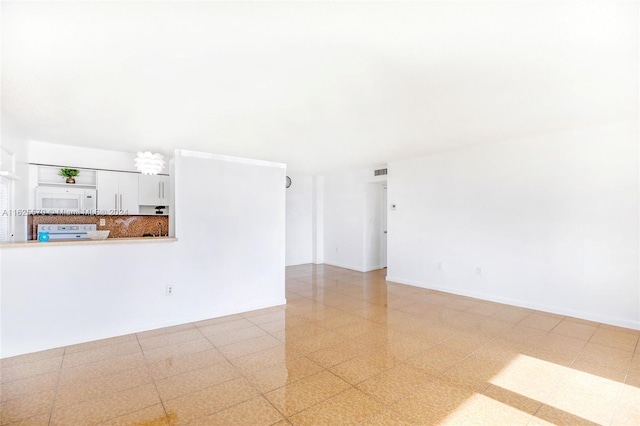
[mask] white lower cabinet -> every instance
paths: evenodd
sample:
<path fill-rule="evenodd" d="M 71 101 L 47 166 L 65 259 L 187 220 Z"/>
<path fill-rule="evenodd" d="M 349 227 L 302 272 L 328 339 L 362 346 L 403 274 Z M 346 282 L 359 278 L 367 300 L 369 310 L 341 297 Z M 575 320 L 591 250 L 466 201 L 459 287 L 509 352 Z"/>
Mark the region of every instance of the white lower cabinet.
<path fill-rule="evenodd" d="M 102 214 L 122 214 L 135 215 L 139 214 L 138 193 L 138 174 L 134 173 L 107 171 L 97 171 L 97 203 L 98 211 Z"/>

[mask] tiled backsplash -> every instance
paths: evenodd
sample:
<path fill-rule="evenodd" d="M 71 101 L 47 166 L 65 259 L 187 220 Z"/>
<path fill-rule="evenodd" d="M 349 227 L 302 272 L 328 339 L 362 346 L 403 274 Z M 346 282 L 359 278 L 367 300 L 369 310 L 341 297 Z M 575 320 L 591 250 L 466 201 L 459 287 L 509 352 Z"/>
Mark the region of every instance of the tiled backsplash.
<path fill-rule="evenodd" d="M 96 224 L 98 230 L 110 230 L 109 238 L 141 237 L 145 234 L 149 234 L 158 235 L 160 223 L 162 235 L 168 234 L 168 216 L 130 216 L 120 215 L 116 216 L 110 215 L 31 215 L 28 219 L 28 223 L 31 239 L 37 239 L 37 224 Z M 105 219 L 105 226 L 99 226 L 100 219 Z"/>

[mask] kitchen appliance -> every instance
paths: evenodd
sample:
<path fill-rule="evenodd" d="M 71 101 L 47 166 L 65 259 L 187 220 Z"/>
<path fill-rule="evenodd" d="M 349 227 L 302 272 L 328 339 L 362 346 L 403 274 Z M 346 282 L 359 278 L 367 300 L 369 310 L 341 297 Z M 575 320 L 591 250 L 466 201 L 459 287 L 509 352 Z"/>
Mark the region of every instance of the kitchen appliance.
<path fill-rule="evenodd" d="M 71 213 L 90 214 L 95 214 L 96 210 L 96 189 L 61 187 L 52 187 L 38 186 L 36 189 L 36 208 L 39 213 L 56 213 L 67 214 Z"/>
<path fill-rule="evenodd" d="M 89 239 L 87 232 L 90 231 L 94 231 L 98 228 L 96 224 L 38 224 L 37 231 L 39 235 L 42 232 L 48 232 L 49 240 L 53 241 L 68 240 L 80 240 Z"/>

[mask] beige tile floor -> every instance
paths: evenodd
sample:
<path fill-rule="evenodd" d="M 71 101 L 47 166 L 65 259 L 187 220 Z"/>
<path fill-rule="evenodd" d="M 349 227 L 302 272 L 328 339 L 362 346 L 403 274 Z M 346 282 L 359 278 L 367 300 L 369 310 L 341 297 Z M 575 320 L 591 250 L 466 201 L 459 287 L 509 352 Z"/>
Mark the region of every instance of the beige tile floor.
<path fill-rule="evenodd" d="M 576 319 L 386 282 L 383 270 L 365 274 L 329 266 L 304 265 L 287 269 L 287 305 L 205 321 L 66 347 L 1 360 L 1 425 L 281 425 L 419 425 L 438 424 L 541 425 L 548 424 L 583 425 L 640 425 L 640 332 Z"/>

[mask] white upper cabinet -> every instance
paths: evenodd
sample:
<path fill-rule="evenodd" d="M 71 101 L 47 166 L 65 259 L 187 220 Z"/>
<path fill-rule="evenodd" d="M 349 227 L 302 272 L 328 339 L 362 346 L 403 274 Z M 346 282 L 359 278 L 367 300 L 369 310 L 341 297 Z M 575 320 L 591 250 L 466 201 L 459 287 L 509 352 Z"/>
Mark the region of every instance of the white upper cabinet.
<path fill-rule="evenodd" d="M 139 205 L 146 206 L 169 206 L 169 193 L 170 187 L 169 176 L 161 175 L 142 175 L 138 175 L 138 189 L 139 187 L 138 201 Z"/>
<path fill-rule="evenodd" d="M 103 214 L 124 214 L 135 215 L 139 214 L 138 195 L 138 174 L 132 173 L 99 170 L 97 173 L 97 194 L 98 200 L 97 204 L 99 212 Z"/>

